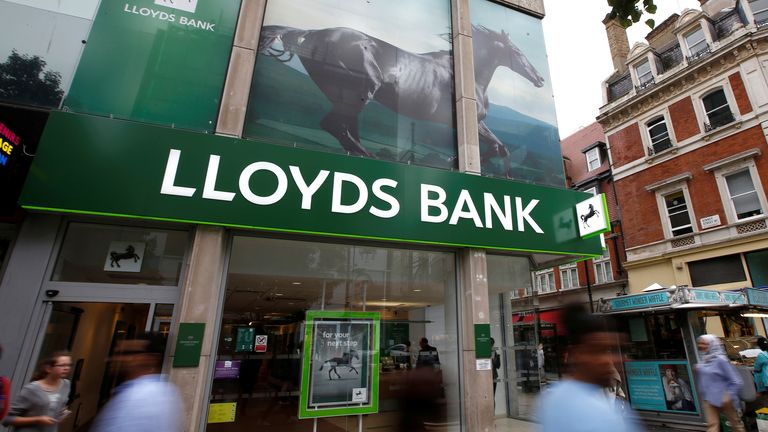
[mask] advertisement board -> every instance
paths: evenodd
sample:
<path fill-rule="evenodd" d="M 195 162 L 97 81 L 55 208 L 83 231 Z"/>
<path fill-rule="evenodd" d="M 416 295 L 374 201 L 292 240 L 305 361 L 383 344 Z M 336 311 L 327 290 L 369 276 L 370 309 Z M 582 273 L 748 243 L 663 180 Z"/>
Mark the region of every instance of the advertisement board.
<path fill-rule="evenodd" d="M 307 311 L 306 320 L 299 412 L 299 418 L 311 418 L 374 413 L 378 411 L 380 317 L 378 312 Z"/>
<path fill-rule="evenodd" d="M 209 132 L 214 131 L 240 6 L 240 0 L 222 0 L 212 1 L 131 0 L 127 1 L 102 1 L 99 8 L 70 89 L 63 103 L 66 110 Z"/>
<path fill-rule="evenodd" d="M 625 362 L 624 367 L 627 379 L 628 394 L 632 408 L 637 410 L 667 412 L 672 412 L 684 414 L 699 414 L 698 402 L 690 368 L 687 361 L 639 361 Z"/>
<path fill-rule="evenodd" d="M 454 125 L 454 97 L 450 0 L 339 1 L 335 0 L 282 0 L 267 2 L 254 73 L 244 133 L 245 138 L 283 145 L 413 164 L 447 168 L 457 168 L 456 132 Z"/>
<path fill-rule="evenodd" d="M 541 19 L 529 15 L 489 0 L 471 0 L 470 5 L 476 98 L 478 102 L 478 123 L 482 173 L 507 178 L 539 184 L 560 187 L 565 184 L 565 179 L 551 82 Z"/>

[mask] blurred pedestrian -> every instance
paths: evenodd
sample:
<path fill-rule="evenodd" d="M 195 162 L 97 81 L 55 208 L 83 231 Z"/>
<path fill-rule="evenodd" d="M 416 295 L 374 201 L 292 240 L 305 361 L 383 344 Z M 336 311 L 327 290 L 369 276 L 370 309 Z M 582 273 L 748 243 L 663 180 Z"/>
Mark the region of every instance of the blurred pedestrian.
<path fill-rule="evenodd" d="M 723 347 L 719 338 L 709 333 L 698 337 L 697 344 L 700 355 L 700 361 L 696 366 L 699 392 L 703 403 L 704 413 L 708 425 L 707 432 L 720 432 L 720 414 L 724 414 L 729 421 L 732 432 L 745 432 L 739 411 L 740 403 L 738 393 L 743 383 L 737 371 L 730 363 L 725 355 Z"/>
<path fill-rule="evenodd" d="M 8 411 L 10 402 L 10 380 L 4 376 L 0 376 L 0 421 L 2 421 L 6 415 Z M 2 356 L 2 345 L 0 345 L 0 359 Z"/>
<path fill-rule="evenodd" d="M 540 396 L 537 409 L 538 431 L 547 432 L 635 432 L 640 430 L 631 411 L 621 412 L 605 395 L 604 389 L 614 384 L 615 364 L 621 360 L 618 354 L 618 334 L 608 326 L 604 318 L 588 314 L 582 306 L 569 306 L 564 310 L 563 317 L 569 340 L 567 363 L 569 375 Z"/>
<path fill-rule="evenodd" d="M 500 357 L 495 346 L 495 342 L 494 338 L 490 338 L 491 348 L 491 353 L 492 373 L 493 383 L 494 405 L 495 403 L 495 397 L 497 385 L 498 377 L 499 379 L 498 371 L 501 365 Z"/>
<path fill-rule="evenodd" d="M 761 351 L 756 357 L 754 365 L 754 380 L 757 393 L 765 393 L 768 385 L 768 340 L 763 337 L 758 337 L 756 344 Z"/>
<path fill-rule="evenodd" d="M 123 382 L 114 391 L 111 399 L 97 417 L 90 432 L 143 432 L 147 431 L 178 432 L 182 431 L 182 403 L 177 389 L 160 374 L 165 346 L 165 340 L 160 334 L 149 334 L 138 338 L 118 342 L 111 358 L 111 371 Z"/>
<path fill-rule="evenodd" d="M 33 381 L 24 386 L 17 396 L 13 398 L 7 416 L 3 421 L 4 426 L 13 426 L 15 432 L 56 432 L 60 421 L 64 419 L 69 413 L 66 406 L 70 389 L 70 381 L 66 379 L 69 375 L 72 367 L 72 360 L 69 353 L 58 352 L 42 361 L 33 377 Z"/>

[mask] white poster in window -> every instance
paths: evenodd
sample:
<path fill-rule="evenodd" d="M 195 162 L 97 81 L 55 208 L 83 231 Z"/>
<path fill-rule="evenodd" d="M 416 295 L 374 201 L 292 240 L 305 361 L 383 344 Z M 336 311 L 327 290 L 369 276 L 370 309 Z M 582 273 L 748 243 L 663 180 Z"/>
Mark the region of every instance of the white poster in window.
<path fill-rule="evenodd" d="M 104 271 L 117 272 L 140 272 L 144 256 L 145 248 L 145 243 L 140 242 L 112 241 L 108 250 L 104 267 Z"/>

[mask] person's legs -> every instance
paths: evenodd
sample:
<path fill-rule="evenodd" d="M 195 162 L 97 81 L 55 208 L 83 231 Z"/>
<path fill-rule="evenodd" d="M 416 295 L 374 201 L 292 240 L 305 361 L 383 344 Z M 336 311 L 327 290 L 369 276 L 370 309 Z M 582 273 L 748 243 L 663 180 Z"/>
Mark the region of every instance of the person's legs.
<path fill-rule="evenodd" d="M 730 423 L 732 432 L 745 432 L 745 428 L 738 411 L 736 411 L 731 403 L 726 403 L 722 408 L 723 412 Z"/>
<path fill-rule="evenodd" d="M 702 401 L 704 413 L 705 418 L 707 422 L 707 432 L 720 432 L 720 414 L 718 409 L 710 404 L 706 401 Z"/>

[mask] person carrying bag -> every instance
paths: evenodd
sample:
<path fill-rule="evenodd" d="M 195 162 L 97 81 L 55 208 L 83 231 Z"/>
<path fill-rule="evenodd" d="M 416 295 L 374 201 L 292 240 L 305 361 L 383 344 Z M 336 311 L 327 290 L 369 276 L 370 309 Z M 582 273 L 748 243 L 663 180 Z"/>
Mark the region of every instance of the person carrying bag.
<path fill-rule="evenodd" d="M 766 392 L 766 384 L 768 384 L 768 340 L 762 336 L 757 339 L 757 345 L 761 351 L 755 359 L 754 368 L 754 379 L 756 391 L 760 394 Z"/>

